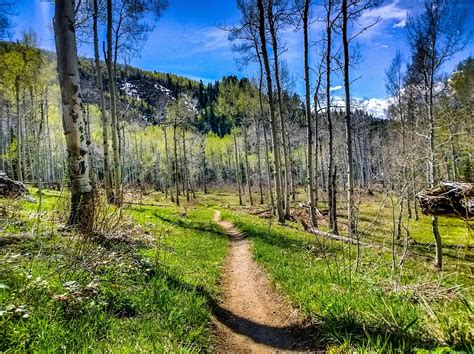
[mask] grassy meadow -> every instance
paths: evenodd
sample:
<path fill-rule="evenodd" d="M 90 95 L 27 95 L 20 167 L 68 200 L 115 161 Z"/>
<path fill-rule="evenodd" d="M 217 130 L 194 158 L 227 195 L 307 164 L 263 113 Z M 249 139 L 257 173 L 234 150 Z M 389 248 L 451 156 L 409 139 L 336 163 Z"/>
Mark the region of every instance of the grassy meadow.
<path fill-rule="evenodd" d="M 363 242 L 371 243 L 371 247 L 360 247 L 358 258 L 356 246 L 322 238 L 305 232 L 298 221 L 290 221 L 283 227 L 273 218 L 256 216 L 267 206 L 239 206 L 237 196 L 231 191 L 206 194 L 198 193 L 195 200 L 177 206 L 168 201 L 162 193 L 156 192 L 147 195 L 127 194 L 125 199 L 132 202 L 119 211 L 101 202 L 96 227 L 105 238 L 97 236 L 86 240 L 62 229 L 67 213 L 67 194 L 46 190 L 40 196 L 32 189 L 35 202 L 0 199 L 0 231 L 4 238 L 20 237 L 16 241 L 0 247 L 0 352 L 45 351 L 194 352 L 213 351 L 212 309 L 214 301 L 219 298 L 221 270 L 230 244 L 220 228 L 211 221 L 214 210 L 221 209 L 223 217 L 232 221 L 250 240 L 254 258 L 268 273 L 273 285 L 298 309 L 307 324 L 315 327 L 313 340 L 331 352 L 348 352 L 473 351 L 473 249 L 450 249 L 445 251 L 445 270 L 437 273 L 432 266 L 432 247 L 411 245 L 405 254 L 403 243 L 396 246 L 396 269 L 392 271 L 391 242 L 393 226 L 391 199 L 383 195 L 364 196 L 359 204 L 360 216 L 358 227 Z M 440 230 L 445 244 L 468 244 L 470 228 L 462 221 L 440 218 Z M 430 219 L 420 214 L 419 220 L 403 221 L 412 239 L 421 242 L 431 242 Z M 344 234 L 344 209 L 339 212 L 341 234 Z M 328 230 L 322 219 L 320 229 Z"/>

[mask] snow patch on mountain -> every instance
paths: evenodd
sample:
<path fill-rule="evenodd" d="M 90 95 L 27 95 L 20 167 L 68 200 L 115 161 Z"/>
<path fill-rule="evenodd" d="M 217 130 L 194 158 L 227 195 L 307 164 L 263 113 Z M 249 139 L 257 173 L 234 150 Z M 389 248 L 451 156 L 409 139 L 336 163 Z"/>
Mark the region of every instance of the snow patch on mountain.
<path fill-rule="evenodd" d="M 139 100 L 140 100 L 140 97 L 136 86 L 133 84 L 127 81 L 124 81 L 121 85 L 120 89 L 127 95 Z"/>

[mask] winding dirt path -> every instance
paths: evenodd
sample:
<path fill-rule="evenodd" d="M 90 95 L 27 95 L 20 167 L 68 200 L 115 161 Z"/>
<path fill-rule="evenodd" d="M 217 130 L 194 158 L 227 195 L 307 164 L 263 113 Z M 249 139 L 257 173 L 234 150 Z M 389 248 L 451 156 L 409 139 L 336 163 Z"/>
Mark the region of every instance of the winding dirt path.
<path fill-rule="evenodd" d="M 239 230 L 230 222 L 222 219 L 220 212 L 216 210 L 213 220 L 224 229 L 231 239 L 231 250 L 225 265 L 223 279 L 223 295 L 215 311 L 215 324 L 217 335 L 215 350 L 220 353 L 240 352 L 251 353 L 286 352 L 302 349 L 296 334 L 301 325 L 296 311 L 273 290 L 265 274 L 252 258 L 249 242 Z"/>

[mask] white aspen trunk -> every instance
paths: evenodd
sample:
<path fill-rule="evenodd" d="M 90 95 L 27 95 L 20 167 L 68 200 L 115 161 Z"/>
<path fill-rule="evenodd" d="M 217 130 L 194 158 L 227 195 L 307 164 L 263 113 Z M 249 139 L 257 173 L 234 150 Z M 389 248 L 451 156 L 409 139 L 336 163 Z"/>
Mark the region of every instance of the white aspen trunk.
<path fill-rule="evenodd" d="M 281 139 L 283 155 L 283 177 L 280 182 L 284 184 L 282 191 L 283 195 L 282 198 L 284 205 L 285 220 L 290 218 L 290 199 L 289 195 L 290 191 L 290 181 L 289 177 L 290 173 L 288 148 L 286 132 L 285 120 L 283 116 L 283 105 L 282 92 L 280 80 L 279 63 L 279 52 L 276 30 L 274 26 L 273 11 L 273 0 L 268 1 L 268 9 L 267 13 L 271 37 L 273 56 L 273 60 L 275 80 L 277 91 L 278 115 L 279 119 L 278 119 L 280 127 Z"/>
<path fill-rule="evenodd" d="M 305 110 L 307 129 L 307 156 L 308 178 L 308 188 L 310 212 L 310 218 L 312 226 L 316 228 L 317 227 L 315 195 L 314 194 L 315 190 L 314 185 L 313 146 L 313 134 L 311 117 L 310 96 L 310 85 L 309 62 L 309 50 L 308 27 L 309 5 L 310 0 L 305 0 L 304 6 L 303 17 L 304 45 L 304 69 L 305 91 Z"/>
<path fill-rule="evenodd" d="M 176 121 L 173 127 L 173 135 L 174 165 L 174 174 L 176 193 L 176 204 L 178 205 L 180 204 L 179 199 L 179 190 L 178 169 L 178 162 L 177 141 L 177 132 Z"/>
<path fill-rule="evenodd" d="M 263 186 L 262 179 L 261 155 L 260 152 L 260 142 L 259 127 L 259 123 L 257 119 L 255 123 L 256 144 L 257 164 L 259 180 L 259 186 L 260 204 L 264 204 Z"/>
<path fill-rule="evenodd" d="M 250 205 L 254 206 L 253 201 L 250 179 L 250 171 L 248 157 L 249 152 L 248 148 L 247 127 L 244 127 L 244 144 L 245 156 L 246 174 L 246 178 L 247 186 L 249 197 Z"/>
<path fill-rule="evenodd" d="M 86 231 L 90 229 L 93 218 L 93 191 L 90 179 L 89 169 L 88 152 L 85 135 L 85 126 L 82 108 L 80 81 L 78 67 L 77 51 L 75 29 L 75 12 L 73 0 L 56 0 L 54 25 L 57 59 L 57 68 L 61 91 L 63 127 L 66 140 L 68 157 L 67 161 L 71 187 L 71 210 L 67 225 L 75 227 L 82 231 Z"/>
<path fill-rule="evenodd" d="M 344 54 L 344 79 L 345 101 L 345 115 L 346 137 L 347 169 L 347 200 L 348 222 L 348 227 L 349 237 L 354 237 L 356 232 L 355 228 L 354 211 L 354 183 L 353 160 L 353 156 L 351 116 L 350 88 L 349 65 L 349 44 L 347 31 L 348 23 L 347 0 L 342 0 L 342 31 Z"/>
<path fill-rule="evenodd" d="M 17 146 L 16 147 L 17 151 L 16 162 L 16 179 L 19 181 L 23 181 L 22 164 L 22 128 L 21 124 L 20 103 L 20 84 L 18 76 L 15 83 L 16 107 L 17 129 L 16 136 L 17 134 L 16 141 Z"/>
<path fill-rule="evenodd" d="M 112 25 L 113 18 L 112 7 L 112 0 L 107 0 L 107 56 L 106 60 L 109 82 L 110 101 L 111 105 L 110 109 L 111 111 L 111 123 L 112 143 L 113 159 L 114 181 L 115 194 L 114 203 L 118 205 L 122 205 L 122 182 L 121 163 L 119 149 L 119 128 L 117 114 L 116 103 L 115 80 L 115 70 L 112 61 L 113 51 L 112 34 L 113 30 Z"/>
<path fill-rule="evenodd" d="M 277 118 L 275 114 L 274 103 L 272 78 L 271 77 L 271 70 L 268 55 L 266 44 L 265 23 L 265 16 L 263 4 L 263 0 L 257 0 L 259 20 L 259 31 L 261 46 L 261 51 L 265 69 L 267 85 L 270 114 L 270 118 L 272 133 L 274 158 L 275 172 L 275 186 L 277 199 L 276 202 L 279 222 L 284 223 L 285 219 L 284 201 L 283 199 L 281 187 L 281 175 L 280 158 L 279 135 L 277 122 Z"/>
<path fill-rule="evenodd" d="M 103 155 L 104 183 L 107 199 L 111 203 L 114 199 L 114 193 L 112 188 L 112 184 L 110 172 L 109 140 L 109 124 L 105 108 L 105 101 L 102 77 L 102 72 L 100 63 L 98 31 L 98 0 L 93 0 L 93 16 L 94 54 L 97 83 L 99 90 L 99 108 L 101 113 L 102 125 L 102 143 Z"/>
<path fill-rule="evenodd" d="M 327 103 L 326 110 L 328 123 L 329 139 L 329 151 L 328 174 L 328 188 L 329 223 L 332 233 L 338 235 L 337 218 L 336 191 L 336 171 L 334 163 L 334 148 L 333 125 L 331 113 L 331 93 L 330 89 L 331 77 L 331 47 L 332 31 L 331 16 L 332 0 L 328 0 L 327 19 L 327 25 L 326 29 L 327 39 L 326 62 L 326 93 Z"/>
<path fill-rule="evenodd" d="M 166 187 L 169 192 L 171 202 L 174 202 L 174 197 L 172 189 L 172 175 L 173 175 L 172 171 L 172 167 L 170 161 L 169 150 L 168 146 L 167 131 L 166 127 L 163 127 L 164 136 L 165 140 L 165 150 L 166 160 L 167 174 L 167 178 Z"/>
<path fill-rule="evenodd" d="M 236 134 L 234 131 L 233 136 L 235 152 L 236 172 L 236 179 L 238 187 L 239 205 L 243 205 L 241 187 L 240 167 L 240 163 L 239 152 L 237 142 Z"/>

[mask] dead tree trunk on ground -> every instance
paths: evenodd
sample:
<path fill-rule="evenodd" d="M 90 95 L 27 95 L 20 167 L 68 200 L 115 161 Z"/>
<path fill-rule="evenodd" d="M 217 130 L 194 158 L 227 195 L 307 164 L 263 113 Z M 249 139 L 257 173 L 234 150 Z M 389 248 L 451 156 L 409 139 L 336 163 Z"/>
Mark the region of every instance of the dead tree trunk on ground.
<path fill-rule="evenodd" d="M 442 182 L 437 186 L 418 193 L 416 197 L 424 214 L 434 216 L 456 217 L 465 220 L 471 220 L 474 216 L 474 183 Z"/>

